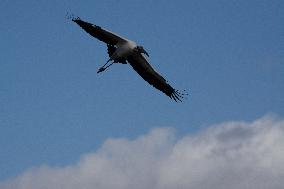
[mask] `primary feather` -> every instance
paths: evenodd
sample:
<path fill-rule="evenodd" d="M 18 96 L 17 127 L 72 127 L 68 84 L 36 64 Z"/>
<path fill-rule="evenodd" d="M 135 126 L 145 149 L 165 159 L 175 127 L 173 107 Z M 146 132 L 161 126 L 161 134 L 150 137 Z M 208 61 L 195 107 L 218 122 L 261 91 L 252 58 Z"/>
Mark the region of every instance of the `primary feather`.
<path fill-rule="evenodd" d="M 182 100 L 184 94 L 181 94 L 170 85 L 167 82 L 159 73 L 155 71 L 153 67 L 149 64 L 145 57 L 142 54 L 135 52 L 134 53 L 129 56 L 128 56 L 127 60 L 129 63 L 138 74 L 146 81 L 150 84 L 157 89 L 161 91 L 171 98 L 172 98 L 176 101 L 181 101 L 181 98 Z"/>

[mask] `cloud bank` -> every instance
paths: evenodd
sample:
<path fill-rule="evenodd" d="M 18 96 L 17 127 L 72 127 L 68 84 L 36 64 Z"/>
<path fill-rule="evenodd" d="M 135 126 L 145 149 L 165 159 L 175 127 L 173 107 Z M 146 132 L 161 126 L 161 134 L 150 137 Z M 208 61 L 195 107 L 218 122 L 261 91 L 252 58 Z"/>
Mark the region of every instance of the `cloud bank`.
<path fill-rule="evenodd" d="M 0 183 L 0 189 L 115 189 L 212 189 L 284 189 L 284 120 L 270 116 L 266 116 L 251 122 L 228 122 L 213 126 L 206 130 L 195 134 L 185 136 L 181 138 L 176 137 L 173 129 L 169 128 L 154 129 L 147 134 L 139 137 L 134 140 L 122 139 L 108 139 L 97 152 L 84 155 L 77 164 L 61 168 L 43 166 L 38 168 L 34 168 L 13 179 Z"/>

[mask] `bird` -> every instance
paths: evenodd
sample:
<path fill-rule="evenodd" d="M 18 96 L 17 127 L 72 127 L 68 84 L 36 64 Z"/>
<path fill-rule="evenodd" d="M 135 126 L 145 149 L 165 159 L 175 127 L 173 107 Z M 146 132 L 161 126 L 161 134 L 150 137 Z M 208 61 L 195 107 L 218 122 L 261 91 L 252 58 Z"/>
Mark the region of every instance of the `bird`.
<path fill-rule="evenodd" d="M 89 34 L 93 37 L 103 42 L 107 45 L 107 50 L 109 58 L 105 64 L 98 69 L 97 73 L 101 73 L 115 63 L 121 64 L 125 64 L 129 63 L 136 72 L 146 81 L 151 85 L 162 92 L 166 95 L 178 103 L 178 101 L 182 102 L 186 95 L 185 91 L 181 92 L 175 89 L 168 83 L 166 79 L 159 74 L 150 64 L 147 57 L 149 57 L 149 53 L 145 50 L 143 46 L 139 45 L 135 42 L 94 24 L 84 21 L 78 17 L 72 16 L 72 21 L 78 25 Z"/>

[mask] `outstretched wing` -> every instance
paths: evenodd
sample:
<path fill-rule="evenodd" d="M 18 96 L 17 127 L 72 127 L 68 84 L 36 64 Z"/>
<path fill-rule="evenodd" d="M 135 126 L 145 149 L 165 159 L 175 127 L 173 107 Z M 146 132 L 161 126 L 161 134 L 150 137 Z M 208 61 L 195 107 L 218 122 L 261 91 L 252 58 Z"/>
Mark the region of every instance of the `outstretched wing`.
<path fill-rule="evenodd" d="M 78 18 L 73 18 L 72 21 L 79 25 L 79 26 L 92 36 L 96 38 L 101 41 L 105 42 L 105 43 L 113 45 L 117 45 L 118 43 L 122 43 L 128 40 L 120 36 L 119 35 L 101 28 L 101 27 L 98 26 L 84 21 L 77 17 Z"/>
<path fill-rule="evenodd" d="M 129 63 L 138 74 L 146 81 L 157 89 L 161 91 L 171 98 L 175 100 L 176 101 L 181 101 L 182 98 L 184 98 L 182 93 L 175 89 L 167 83 L 167 82 L 160 74 L 155 71 L 145 58 L 145 57 L 138 52 L 134 52 L 129 56 L 126 58 Z"/>

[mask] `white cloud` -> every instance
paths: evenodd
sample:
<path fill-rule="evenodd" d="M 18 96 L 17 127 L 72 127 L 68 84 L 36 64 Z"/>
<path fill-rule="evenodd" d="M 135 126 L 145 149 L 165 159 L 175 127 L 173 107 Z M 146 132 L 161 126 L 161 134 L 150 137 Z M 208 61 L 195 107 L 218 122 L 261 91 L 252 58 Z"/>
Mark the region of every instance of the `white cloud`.
<path fill-rule="evenodd" d="M 213 126 L 206 130 L 196 134 L 188 135 L 177 140 L 173 129 L 168 128 L 156 129 L 152 130 L 149 134 L 141 136 L 134 140 L 120 139 L 109 139 L 104 144 L 96 153 L 84 155 L 77 164 L 62 168 L 57 168 L 45 166 L 29 170 L 16 178 L 0 183 L 0 189 L 106 189 L 190 189 L 255 189 L 284 189 L 284 120 L 267 116 L 249 123 L 245 122 L 229 122 Z"/>

